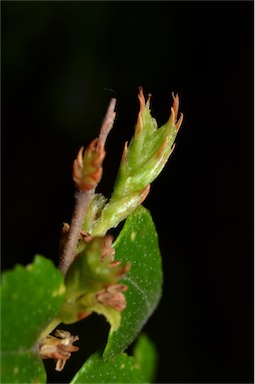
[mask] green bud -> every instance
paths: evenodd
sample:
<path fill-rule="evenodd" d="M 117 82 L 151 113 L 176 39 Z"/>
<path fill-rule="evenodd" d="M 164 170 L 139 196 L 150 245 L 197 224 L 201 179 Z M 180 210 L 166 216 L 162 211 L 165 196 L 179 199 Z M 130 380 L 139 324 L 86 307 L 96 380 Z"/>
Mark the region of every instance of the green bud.
<path fill-rule="evenodd" d="M 100 205 L 100 212 L 97 208 L 98 217 L 92 224 L 92 220 L 90 220 L 91 225 L 87 225 L 88 219 L 85 219 L 85 224 L 84 228 L 93 235 L 103 235 L 111 228 L 115 227 L 123 220 L 139 205 L 143 202 L 149 192 L 150 184 L 161 172 L 169 158 L 174 148 L 174 142 L 183 119 L 183 115 L 177 120 L 179 101 L 178 95 L 173 95 L 173 104 L 170 117 L 166 124 L 159 128 L 155 119 L 151 116 L 150 109 L 150 102 L 151 94 L 146 103 L 144 97 L 142 88 L 140 87 L 138 96 L 140 104 L 140 109 L 134 135 L 129 145 L 125 143 L 124 149 L 113 192 L 109 202 L 105 205 L 105 201 L 101 205 L 95 201 L 91 207 L 91 212 L 97 205 Z"/>
<path fill-rule="evenodd" d="M 119 283 L 120 278 L 129 270 L 130 265 L 121 266 L 119 262 L 114 262 L 114 250 L 112 247 L 112 239 L 109 235 L 104 237 L 93 237 L 88 243 L 84 244 L 84 248 L 82 252 L 77 255 L 67 272 L 65 277 L 66 293 L 66 298 L 58 316 L 63 323 L 73 323 L 89 315 L 93 312 L 104 315 L 115 331 L 119 327 L 121 316 L 121 311 L 125 308 L 126 302 L 123 292 L 128 288 L 124 285 Z"/>
<path fill-rule="evenodd" d="M 174 101 L 169 120 L 166 124 L 158 129 L 156 121 L 151 115 L 150 110 L 150 95 L 146 104 L 143 93 L 142 88 L 140 88 L 139 97 L 140 105 L 140 109 L 134 135 L 128 147 L 126 142 L 119 170 L 114 187 L 113 197 L 116 198 L 144 188 L 152 182 L 160 173 L 164 167 L 174 148 L 174 143 L 177 133 L 182 121 L 182 115 L 177 123 L 176 118 L 178 111 L 178 107 L 179 101 L 178 96 L 173 95 Z"/>

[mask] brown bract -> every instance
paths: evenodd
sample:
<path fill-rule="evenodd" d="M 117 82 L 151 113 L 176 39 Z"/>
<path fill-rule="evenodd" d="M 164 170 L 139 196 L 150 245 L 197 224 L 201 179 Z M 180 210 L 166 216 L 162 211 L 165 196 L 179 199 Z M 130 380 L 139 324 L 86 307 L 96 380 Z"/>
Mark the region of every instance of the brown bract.
<path fill-rule="evenodd" d="M 103 171 L 102 164 L 106 154 L 105 149 L 105 145 L 106 139 L 113 125 L 116 114 L 114 110 L 116 103 L 116 99 L 111 99 L 107 112 L 102 124 L 100 131 L 99 137 L 93 140 L 84 151 L 84 147 L 81 147 L 78 153 L 77 157 L 74 161 L 73 166 L 73 179 L 78 190 L 85 192 L 93 189 L 97 186 L 101 179 Z"/>
<path fill-rule="evenodd" d="M 129 288 L 125 285 L 123 284 L 112 284 L 103 290 L 97 293 L 96 298 L 98 302 L 99 303 L 105 306 L 109 306 L 119 311 L 123 311 L 126 307 L 126 299 L 124 294 L 123 293 Z"/>
<path fill-rule="evenodd" d="M 177 120 L 179 108 L 179 98 L 178 94 L 174 95 L 174 93 L 172 93 L 173 101 L 173 107 L 172 105 L 171 110 L 170 121 L 171 123 L 176 125 L 177 131 L 178 131 L 182 123 L 183 119 L 183 115 L 181 112 L 178 120 Z"/>
<path fill-rule="evenodd" d="M 102 164 L 106 154 L 104 146 L 98 143 L 98 139 L 94 139 L 84 151 L 84 147 L 81 147 L 78 153 L 77 157 L 74 161 L 73 166 L 73 179 L 77 188 L 82 191 L 86 192 L 96 187 L 100 181 L 103 173 Z"/>

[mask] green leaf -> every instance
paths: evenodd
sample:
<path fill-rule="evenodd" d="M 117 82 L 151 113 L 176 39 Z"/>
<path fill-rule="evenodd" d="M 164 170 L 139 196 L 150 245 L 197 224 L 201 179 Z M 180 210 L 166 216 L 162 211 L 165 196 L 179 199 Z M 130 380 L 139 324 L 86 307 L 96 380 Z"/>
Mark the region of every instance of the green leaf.
<path fill-rule="evenodd" d="M 104 358 L 111 358 L 124 351 L 134 340 L 148 319 L 155 309 L 161 297 L 162 281 L 162 269 L 160 252 L 158 244 L 158 238 L 156 230 L 150 214 L 144 207 L 140 206 L 128 217 L 122 230 L 114 244 L 116 253 L 114 259 L 124 262 L 131 261 L 131 270 L 121 280 L 122 283 L 127 285 L 128 289 L 125 294 L 127 303 L 126 308 L 122 313 L 120 328 L 116 331 L 110 331 L 108 341 L 104 353 Z"/>
<path fill-rule="evenodd" d="M 71 382 L 71 384 L 86 383 L 90 384 L 95 383 L 144 383 L 144 377 L 143 373 L 141 369 L 133 357 L 129 356 L 125 353 L 120 354 L 111 360 L 103 360 L 99 353 L 96 353 L 91 356 L 77 373 Z"/>
<path fill-rule="evenodd" d="M 130 356 L 125 353 L 122 353 L 109 360 L 104 360 L 99 352 L 98 352 L 93 355 L 86 361 L 82 367 L 76 374 L 70 384 L 87 383 L 151 383 L 155 374 L 157 354 L 154 346 L 146 335 L 142 334 L 139 338 L 134 348 L 134 356 Z"/>
<path fill-rule="evenodd" d="M 1 358 L 1 383 L 41 383 L 46 382 L 46 376 L 43 364 L 38 353 L 38 341 L 41 334 L 57 314 L 64 299 L 65 293 L 65 288 L 61 272 L 55 267 L 51 261 L 41 256 L 36 255 L 33 263 L 25 267 L 17 265 L 14 270 L 4 272 L 2 276 L 1 293 L 2 329 L 1 340 L 1 347 L 2 351 Z"/>
<path fill-rule="evenodd" d="M 151 341 L 146 334 L 141 334 L 138 339 L 137 343 L 135 344 L 134 351 L 133 350 L 134 357 L 141 368 L 143 372 L 146 382 L 150 383 L 154 381 L 157 366 L 157 362 L 158 358 L 156 349 L 154 345 Z"/>
<path fill-rule="evenodd" d="M 18 383 L 37 383 L 39 384 L 46 383 L 46 374 L 44 366 L 42 359 L 38 356 L 37 351 L 31 352 L 16 351 L 12 354 L 5 354 L 1 359 L 1 384 Z"/>

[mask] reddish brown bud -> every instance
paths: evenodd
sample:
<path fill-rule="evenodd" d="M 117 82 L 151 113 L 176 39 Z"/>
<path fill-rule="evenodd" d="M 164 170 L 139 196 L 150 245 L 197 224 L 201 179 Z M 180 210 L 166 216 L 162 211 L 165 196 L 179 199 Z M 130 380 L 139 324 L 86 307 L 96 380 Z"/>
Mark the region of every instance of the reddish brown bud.
<path fill-rule="evenodd" d="M 77 157 L 74 161 L 73 166 L 73 179 L 78 189 L 85 192 L 95 188 L 101 179 L 103 170 L 102 169 L 102 163 L 106 154 L 103 146 L 98 143 L 98 139 L 94 139 L 84 151 L 84 147 L 81 147 L 78 153 Z"/>
<path fill-rule="evenodd" d="M 99 138 L 93 140 L 86 149 L 84 152 L 84 147 L 81 147 L 75 160 L 73 164 L 73 179 L 77 187 L 81 191 L 86 192 L 95 188 L 98 184 L 101 179 L 103 170 L 102 169 L 102 165 L 105 155 L 105 142 L 108 135 L 113 125 L 115 117 L 115 113 L 114 110 L 116 102 L 116 99 L 111 99 L 108 109 L 100 130 Z"/>

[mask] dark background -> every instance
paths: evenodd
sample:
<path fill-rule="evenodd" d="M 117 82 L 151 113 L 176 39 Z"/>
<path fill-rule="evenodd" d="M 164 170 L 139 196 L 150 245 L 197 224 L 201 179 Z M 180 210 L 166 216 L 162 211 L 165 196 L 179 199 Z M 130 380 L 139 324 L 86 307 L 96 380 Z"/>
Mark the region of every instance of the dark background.
<path fill-rule="evenodd" d="M 57 264 L 59 237 L 63 221 L 69 221 L 72 213 L 74 188 L 71 177 L 72 162 L 80 146 L 87 145 L 92 138 L 96 137 L 110 97 L 116 94 L 118 101 L 116 123 L 107 143 L 108 155 L 104 166 L 105 172 L 99 191 L 110 196 L 124 142 L 131 137 L 138 112 L 137 90 L 139 85 L 152 94 L 152 113 L 161 125 L 168 119 L 172 91 L 179 93 L 185 120 L 177 139 L 177 146 L 167 167 L 153 185 L 145 206 L 150 209 L 159 233 L 165 275 L 163 299 L 144 329 L 156 343 L 160 356 L 157 382 L 221 382 L 240 383 L 253 382 L 253 103 L 253 2 L 161 2 L 1 2 L 2 30 L 2 269 L 12 268 L 15 263 L 28 264 L 36 253 L 49 257 Z M 64 373 L 54 373 L 51 362 L 47 363 L 50 382 L 64 382 L 69 380 L 87 356 L 94 352 L 106 337 L 108 327 L 101 317 L 94 316 L 68 328 L 75 334 L 79 331 L 81 351 L 68 362 Z"/>

